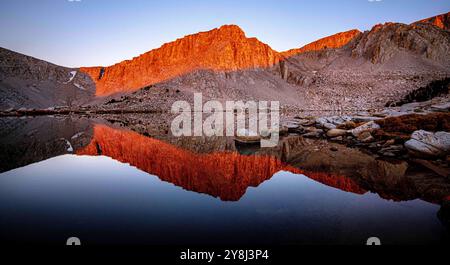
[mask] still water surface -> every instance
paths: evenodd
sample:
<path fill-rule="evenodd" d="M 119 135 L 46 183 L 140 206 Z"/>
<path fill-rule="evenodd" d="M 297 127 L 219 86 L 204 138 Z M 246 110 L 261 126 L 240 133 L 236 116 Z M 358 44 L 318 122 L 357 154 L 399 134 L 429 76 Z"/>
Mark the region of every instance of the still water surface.
<path fill-rule="evenodd" d="M 305 171 L 296 164 L 283 161 L 295 161 L 299 156 L 291 153 L 279 155 L 277 151 L 249 154 L 229 149 L 233 142 L 216 142 L 204 152 L 198 152 L 199 143 L 182 143 L 150 137 L 108 125 L 74 126 L 71 122 L 52 127 L 59 132 L 53 137 L 47 136 L 45 146 L 57 146 L 54 150 L 48 148 L 46 155 L 42 154 L 42 137 L 31 140 L 6 141 L 7 137 L 3 136 L 2 147 L 9 154 L 23 150 L 39 154 L 38 161 L 23 162 L 25 156 L 10 156 L 17 164 L 14 169 L 5 170 L 0 175 L 0 228 L 2 241 L 12 243 L 63 244 L 69 236 L 81 237 L 83 244 L 253 244 L 277 245 L 304 244 L 364 244 L 368 237 L 377 236 L 386 244 L 448 244 L 448 230 L 437 216 L 441 206 L 426 196 L 410 196 L 416 193 L 409 185 L 399 185 L 396 191 L 379 189 L 381 179 L 370 183 L 367 176 L 347 176 L 342 172 L 321 172 Z M 38 131 L 49 127 L 47 123 L 33 134 L 39 135 Z M 39 146 L 40 153 L 29 146 Z M 13 145 L 19 150 L 11 151 Z"/>

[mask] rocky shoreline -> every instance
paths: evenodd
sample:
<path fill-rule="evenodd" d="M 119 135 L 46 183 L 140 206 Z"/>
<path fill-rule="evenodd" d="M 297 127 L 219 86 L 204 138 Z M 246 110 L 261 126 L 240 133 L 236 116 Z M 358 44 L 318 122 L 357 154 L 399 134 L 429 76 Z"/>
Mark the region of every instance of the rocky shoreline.
<path fill-rule="evenodd" d="M 283 121 L 282 128 L 290 134 L 296 134 L 306 138 L 321 139 L 351 147 L 363 150 L 378 158 L 387 159 L 395 159 L 413 162 L 429 169 L 441 176 L 450 179 L 450 114 L 447 110 L 440 112 L 421 109 L 421 112 L 415 113 L 363 113 L 356 115 L 341 115 L 322 117 L 303 117 L 299 116 Z"/>

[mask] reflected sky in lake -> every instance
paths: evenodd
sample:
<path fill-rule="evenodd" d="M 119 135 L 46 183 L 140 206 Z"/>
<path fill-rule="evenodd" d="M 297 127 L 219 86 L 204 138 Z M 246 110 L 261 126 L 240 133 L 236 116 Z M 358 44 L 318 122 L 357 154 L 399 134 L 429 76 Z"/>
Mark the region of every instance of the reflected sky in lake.
<path fill-rule="evenodd" d="M 0 211 L 2 215 L 0 225 L 2 237 L 9 242 L 20 242 L 59 244 L 71 236 L 78 236 L 87 244 L 252 244 L 363 244 L 369 236 L 379 236 L 385 244 L 401 243 L 408 244 L 443 243 L 447 232 L 436 216 L 440 206 L 418 200 L 395 202 L 383 199 L 377 195 L 369 192 L 362 195 L 343 191 L 317 182 L 303 175 L 281 171 L 255 188 L 250 186 L 239 201 L 224 201 L 209 195 L 186 190 L 127 164 L 119 162 L 104 156 L 87 156 L 63 155 L 0 174 Z"/>

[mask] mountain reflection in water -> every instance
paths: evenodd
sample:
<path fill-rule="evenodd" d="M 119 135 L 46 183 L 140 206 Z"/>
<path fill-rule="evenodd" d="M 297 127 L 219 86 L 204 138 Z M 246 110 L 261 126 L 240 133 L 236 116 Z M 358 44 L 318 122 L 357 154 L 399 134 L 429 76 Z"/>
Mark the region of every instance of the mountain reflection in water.
<path fill-rule="evenodd" d="M 131 123 L 122 129 L 102 119 L 91 119 L 80 117 L 41 117 L 20 119 L 1 119 L 0 146 L 0 193 L 2 218 L 0 228 L 4 238 L 11 242 L 22 239 L 37 242 L 46 236 L 50 243 L 59 241 L 66 236 L 80 235 L 94 244 L 113 242 L 156 244 L 197 243 L 250 243 L 279 244 L 358 243 L 375 234 L 382 236 L 389 243 L 427 243 L 448 242 L 448 215 L 449 181 L 430 172 L 404 161 L 384 161 L 358 150 L 318 140 L 309 140 L 296 136 L 284 137 L 277 147 L 264 149 L 235 146 L 232 138 L 221 137 L 205 138 L 201 137 L 177 138 L 164 134 L 145 136 L 129 129 L 135 129 Z M 414 236 L 408 233 L 414 229 Z"/>
<path fill-rule="evenodd" d="M 310 140 L 295 136 L 283 137 L 277 147 L 261 149 L 236 146 L 232 138 L 222 137 L 173 137 L 159 130 L 161 116 L 151 117 L 147 124 L 156 124 L 154 128 L 146 128 L 155 132 L 155 136 L 149 137 L 130 130 L 142 126 L 141 119 L 131 123 L 125 116 L 107 120 L 120 121 L 121 128 L 101 118 L 92 119 L 74 116 L 68 117 L 0 118 L 0 173 L 64 154 L 72 154 L 96 156 L 103 155 L 131 165 L 187 190 L 208 194 L 226 201 L 235 201 L 242 197 L 248 187 L 256 187 L 280 171 L 287 171 L 297 174 L 303 174 L 320 183 L 348 192 L 363 194 L 368 191 L 379 194 L 382 198 L 397 201 L 405 201 L 419 198 L 434 203 L 440 203 L 450 196 L 450 180 L 445 179 L 426 169 L 404 161 L 390 161 L 382 160 L 358 150 L 320 140 Z"/>
<path fill-rule="evenodd" d="M 256 187 L 280 171 L 287 171 L 297 174 L 305 174 L 304 171 L 281 162 L 278 158 L 268 155 L 254 155 L 250 156 L 242 155 L 236 152 L 225 151 L 206 154 L 197 154 L 177 147 L 162 141 L 140 135 L 134 132 L 114 129 L 103 125 L 95 125 L 93 139 L 89 145 L 77 151 L 77 155 L 105 155 L 121 162 L 127 163 L 153 175 L 157 176 L 162 180 L 170 182 L 187 190 L 208 194 L 226 201 L 238 201 L 244 194 L 248 187 Z M 333 176 L 323 173 L 309 173 L 308 177 L 333 187 L 346 191 L 362 194 L 366 191 L 359 187 L 357 183 L 343 176 Z"/>

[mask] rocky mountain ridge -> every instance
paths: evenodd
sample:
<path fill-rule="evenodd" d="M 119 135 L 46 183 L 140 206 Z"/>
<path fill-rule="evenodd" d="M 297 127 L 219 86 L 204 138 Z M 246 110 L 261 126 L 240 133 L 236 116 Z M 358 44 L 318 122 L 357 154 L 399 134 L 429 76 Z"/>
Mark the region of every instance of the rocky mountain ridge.
<path fill-rule="evenodd" d="M 134 92 L 125 98 L 103 107 L 108 108 L 158 109 L 169 110 L 172 102 L 178 100 L 192 100 L 193 92 L 201 92 L 205 99 L 224 100 L 279 100 L 282 105 L 289 109 L 308 111 L 334 111 L 355 112 L 362 110 L 384 108 L 387 103 L 398 101 L 413 91 L 427 86 L 432 82 L 450 77 L 450 56 L 448 52 L 450 43 L 450 32 L 441 29 L 430 24 L 417 24 L 409 25 L 398 23 L 388 23 L 374 26 L 371 30 L 357 35 L 348 43 L 339 49 L 327 49 L 305 52 L 285 58 L 271 67 L 258 69 L 250 69 L 227 72 L 220 72 L 200 69 L 156 84 L 145 89 Z"/>
<path fill-rule="evenodd" d="M 35 58 L 17 53 L 6 49 L 0 48 L 0 109 L 5 110 L 11 108 L 53 108 L 57 106 L 67 106 L 65 107 L 77 106 L 89 102 L 94 98 L 95 90 L 95 86 L 90 77 L 76 69 L 58 66 Z"/>
<path fill-rule="evenodd" d="M 445 53 L 448 45 L 446 37 L 435 37 L 437 28 L 446 29 L 448 13 L 407 25 L 399 23 L 389 23 L 377 25 L 369 31 L 363 33 L 356 29 L 335 34 L 321 39 L 297 49 L 281 52 L 277 52 L 255 38 L 247 38 L 242 30 L 236 25 L 227 25 L 217 29 L 187 36 L 165 45 L 133 59 L 108 67 L 80 68 L 91 76 L 96 83 L 98 96 L 105 96 L 120 92 L 132 92 L 146 86 L 166 81 L 199 70 L 213 70 L 219 72 L 234 72 L 257 68 L 267 68 L 277 64 L 282 61 L 308 52 L 341 49 L 352 43 L 358 44 L 353 49 L 352 58 L 363 57 L 375 64 L 383 63 L 392 57 L 404 51 L 416 53 L 421 56 L 425 54 L 428 59 L 445 63 L 446 56 L 439 56 Z M 437 26 L 436 28 L 428 26 L 431 24 Z M 435 31 L 430 33 L 426 31 Z"/>
<path fill-rule="evenodd" d="M 167 111 L 171 103 L 178 99 L 191 99 L 194 92 L 202 92 L 205 99 L 228 100 L 244 99 L 249 100 L 278 100 L 284 105 L 304 110 L 357 110 L 383 107 L 389 102 L 397 102 L 416 89 L 425 87 L 433 81 L 450 77 L 450 33 L 446 30 L 446 14 L 407 25 L 399 23 L 387 23 L 374 26 L 371 30 L 362 33 L 356 30 L 336 34 L 322 39 L 301 48 L 279 53 L 255 38 L 248 38 L 238 26 L 228 25 L 210 31 L 189 35 L 133 59 L 108 67 L 83 67 L 79 69 L 64 68 L 7 50 L 1 50 L 0 73 L 2 99 L 0 103 L 1 109 L 16 108 L 43 108 L 59 106 L 79 106 L 90 102 L 91 106 L 106 110 L 113 108 L 139 110 L 157 109 Z"/>
<path fill-rule="evenodd" d="M 450 12 L 447 13 L 421 20 L 415 23 L 429 23 L 434 25 L 442 29 L 446 30 L 450 30 Z"/>
<path fill-rule="evenodd" d="M 356 29 L 355 29 L 344 32 L 342 32 L 329 36 L 325 37 L 297 49 L 293 49 L 280 53 L 286 57 L 290 57 L 301 53 L 313 51 L 318 51 L 326 49 L 334 49 L 343 47 L 347 44 L 357 36 L 361 34 L 362 32 Z"/>
<path fill-rule="evenodd" d="M 409 25 L 398 23 L 385 23 L 373 27 L 370 31 L 363 34 L 357 40 L 353 41 L 352 50 L 352 57 L 363 57 L 369 60 L 374 64 L 378 64 L 383 63 L 393 57 L 398 53 L 403 52 L 408 52 L 439 63 L 446 67 L 449 64 L 447 56 L 450 49 L 450 40 L 448 32 L 426 24 L 415 24 Z"/>
<path fill-rule="evenodd" d="M 97 85 L 96 96 L 103 96 L 119 92 L 127 92 L 134 91 L 148 85 L 157 83 L 200 69 L 223 71 L 233 71 L 244 69 L 266 67 L 276 64 L 282 57 L 267 45 L 254 38 L 247 38 L 244 32 L 236 25 L 226 25 L 219 28 L 187 36 L 170 43 L 165 44 L 159 48 L 151 51 L 133 59 L 108 67 L 81 68 L 82 71 L 90 75 Z"/>

